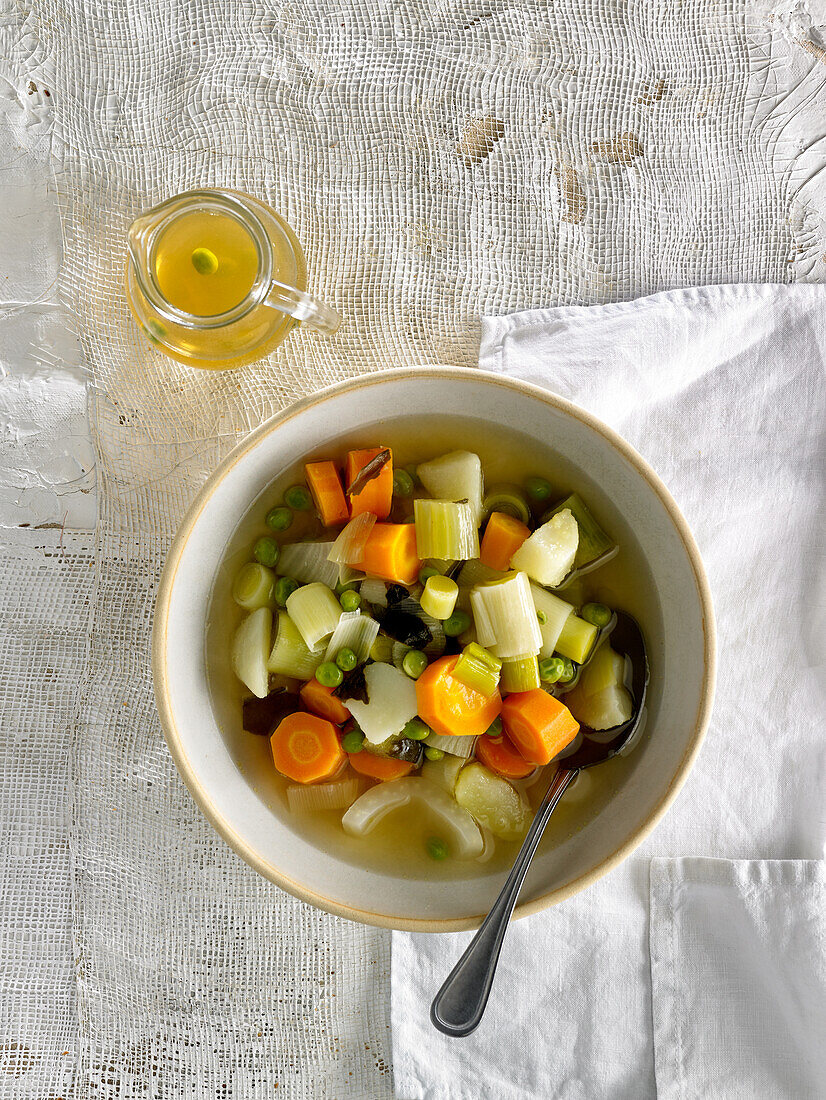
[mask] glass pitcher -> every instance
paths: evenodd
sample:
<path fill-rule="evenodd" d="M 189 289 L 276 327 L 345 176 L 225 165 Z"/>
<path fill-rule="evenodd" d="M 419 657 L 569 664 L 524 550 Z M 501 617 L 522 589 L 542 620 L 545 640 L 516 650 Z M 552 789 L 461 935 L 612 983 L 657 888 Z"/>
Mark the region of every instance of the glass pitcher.
<path fill-rule="evenodd" d="M 340 325 L 341 317 L 306 292 L 307 278 L 305 258 L 300 243 L 286 221 L 268 205 L 249 196 L 226 190 L 193 190 L 170 199 L 140 214 L 128 231 L 127 299 L 133 314 L 148 337 L 169 356 L 198 368 L 219 369 L 236 367 L 269 354 L 299 322 L 319 332 L 332 335 Z"/>

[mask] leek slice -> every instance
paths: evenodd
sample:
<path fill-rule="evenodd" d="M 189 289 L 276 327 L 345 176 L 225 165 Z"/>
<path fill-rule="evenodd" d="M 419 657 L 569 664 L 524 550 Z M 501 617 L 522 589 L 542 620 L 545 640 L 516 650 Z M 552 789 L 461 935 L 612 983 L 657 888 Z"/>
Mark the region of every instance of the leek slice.
<path fill-rule="evenodd" d="M 543 516 L 542 523 L 546 522 L 554 515 L 566 509 L 572 513 L 579 529 L 579 542 L 574 564 L 575 569 L 580 569 L 613 550 L 617 549 L 616 545 L 600 526 L 580 496 L 574 493 Z"/>
<path fill-rule="evenodd" d="M 391 664 L 373 663 L 365 666 L 364 673 L 368 704 L 355 699 L 344 700 L 353 717 L 364 733 L 367 740 L 374 744 L 379 744 L 399 734 L 408 721 L 416 715 L 418 709 L 415 682 Z"/>
<path fill-rule="evenodd" d="M 333 660 L 341 649 L 348 648 L 354 652 L 359 663 L 366 661 L 379 631 L 379 623 L 371 617 L 358 611 L 341 613 L 339 620 L 328 643 L 324 658 L 325 661 Z"/>
<path fill-rule="evenodd" d="M 540 680 L 537 656 L 534 655 L 504 662 L 501 671 L 501 687 L 508 692 L 523 692 L 532 690 L 540 687 Z"/>
<path fill-rule="evenodd" d="M 329 587 L 317 582 L 308 584 L 294 591 L 287 599 L 286 609 L 309 649 L 313 649 L 330 637 L 336 628 L 343 612 L 340 604 Z"/>
<path fill-rule="evenodd" d="M 363 599 L 374 606 L 383 607 L 387 607 L 387 597 L 386 599 L 387 586 L 385 582 L 377 578 L 371 577 L 366 577 L 361 583 L 359 591 Z"/>
<path fill-rule="evenodd" d="M 471 688 L 488 697 L 492 696 L 497 688 L 502 667 L 502 661 L 477 643 L 471 642 L 463 650 L 452 672 L 452 676 Z"/>
<path fill-rule="evenodd" d="M 352 566 L 361 561 L 364 555 L 364 549 L 370 534 L 376 522 L 376 516 L 370 512 L 363 512 L 356 516 L 346 524 L 332 545 L 328 555 L 329 561 Z"/>
<path fill-rule="evenodd" d="M 554 586 L 561 583 L 573 567 L 578 545 L 578 530 L 576 522 L 570 510 L 566 509 L 559 512 L 530 535 L 514 554 L 511 561 L 513 568 L 523 570 L 534 580 L 543 585 Z"/>
<path fill-rule="evenodd" d="M 272 570 L 256 562 L 245 564 L 239 571 L 235 578 L 232 591 L 233 599 L 243 608 L 251 611 L 263 607 L 272 607 L 274 595 L 275 575 Z"/>
<path fill-rule="evenodd" d="M 416 471 L 417 475 L 423 486 L 434 499 L 452 501 L 466 500 L 471 507 L 475 526 L 479 527 L 482 517 L 483 478 L 481 461 L 478 455 L 467 451 L 455 451 L 419 465 Z M 435 557 L 448 557 L 451 555 L 431 555 Z"/>
<path fill-rule="evenodd" d="M 490 488 L 484 498 L 483 507 L 483 516 L 487 517 L 492 511 L 499 511 L 508 514 L 526 524 L 530 521 L 531 514 L 530 509 L 526 496 L 519 487 L 509 484 L 499 484 Z"/>
<path fill-rule="evenodd" d="M 420 559 L 433 558 L 463 560 L 479 557 L 478 527 L 470 502 L 454 502 L 419 498 L 414 501 L 417 553 Z"/>
<path fill-rule="evenodd" d="M 523 572 L 510 574 L 501 580 L 477 586 L 471 592 L 471 603 L 479 642 L 502 660 L 538 653 L 543 642 L 527 575 Z"/>
<path fill-rule="evenodd" d="M 426 745 L 463 760 L 469 759 L 473 754 L 477 740 L 477 736 L 446 736 L 431 732 L 425 740 Z"/>
<path fill-rule="evenodd" d="M 234 635 L 231 648 L 231 661 L 234 672 L 250 691 L 259 698 L 267 697 L 269 686 L 269 679 L 267 665 L 272 625 L 272 613 L 268 608 L 262 607 L 252 612 L 241 622 Z"/>
<path fill-rule="evenodd" d="M 504 779 L 494 774 L 477 761 L 463 768 L 457 778 L 455 788 L 455 800 L 469 812 L 477 824 L 488 829 L 496 836 L 506 840 L 517 840 L 522 838 L 527 830 L 533 815 L 526 798 Z"/>
<path fill-rule="evenodd" d="M 583 664 L 592 652 L 599 633 L 599 628 L 575 615 L 570 615 L 566 620 L 558 636 L 555 647 L 556 652 L 579 664 Z"/>
<path fill-rule="evenodd" d="M 452 796 L 454 790 L 457 777 L 466 762 L 466 758 L 450 755 L 447 751 L 442 758 L 434 761 L 426 760 L 422 766 L 421 777 L 443 788 Z"/>
<path fill-rule="evenodd" d="M 436 818 L 445 835 L 451 854 L 460 859 L 474 859 L 483 852 L 484 844 L 481 832 L 469 813 L 458 805 L 445 789 L 421 777 L 408 777 L 376 785 L 359 797 L 342 818 L 342 826 L 348 834 L 361 837 L 367 835 L 393 810 L 416 801 L 428 815 Z"/>
<path fill-rule="evenodd" d="M 286 790 L 289 807 L 292 812 L 313 812 L 348 808 L 358 796 L 361 784 L 357 776 L 349 776 L 330 783 L 289 785 Z"/>
<path fill-rule="evenodd" d="M 554 652 L 560 635 L 567 620 L 575 611 L 574 606 L 555 595 L 532 583 L 531 591 L 537 613 L 544 612 L 545 622 L 540 624 L 540 630 L 542 637 L 542 644 L 539 655 L 543 658 L 550 657 Z"/>
<path fill-rule="evenodd" d="M 278 563 L 279 575 L 291 577 L 302 584 L 318 582 L 332 589 L 339 581 L 339 564 L 328 559 L 335 543 L 329 542 L 302 542 L 282 546 Z"/>
<path fill-rule="evenodd" d="M 275 636 L 267 664 L 269 672 L 276 674 L 301 680 L 309 680 L 324 659 L 324 646 L 320 645 L 313 649 L 308 648 L 297 628 L 290 618 L 286 611 L 279 611 L 275 624 Z"/>

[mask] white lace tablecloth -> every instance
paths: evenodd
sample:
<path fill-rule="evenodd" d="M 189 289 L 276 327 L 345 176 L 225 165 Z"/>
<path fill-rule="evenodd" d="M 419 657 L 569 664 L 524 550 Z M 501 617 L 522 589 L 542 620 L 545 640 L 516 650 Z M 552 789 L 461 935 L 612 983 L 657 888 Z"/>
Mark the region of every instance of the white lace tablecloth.
<path fill-rule="evenodd" d="M 592 0 L 504 4 L 304 0 L 195 1 L 0 0 L 0 533 L 3 543 L 0 669 L 0 1098 L 265 1097 L 380 1097 L 393 1095 L 388 1024 L 389 936 L 317 914 L 251 874 L 204 825 L 175 774 L 157 729 L 146 658 L 155 579 L 175 524 L 210 468 L 235 439 L 294 396 L 357 371 L 416 361 L 475 363 L 479 315 L 542 305 L 624 299 L 671 286 L 716 282 L 826 280 L 826 15 L 822 3 L 703 0 L 678 7 L 647 0 L 620 9 Z M 298 333 L 268 364 L 236 374 L 200 374 L 172 365 L 144 347 L 127 317 L 121 289 L 124 229 L 141 207 L 189 186 L 214 183 L 252 190 L 286 213 L 305 245 L 315 287 L 347 320 L 329 343 Z"/>

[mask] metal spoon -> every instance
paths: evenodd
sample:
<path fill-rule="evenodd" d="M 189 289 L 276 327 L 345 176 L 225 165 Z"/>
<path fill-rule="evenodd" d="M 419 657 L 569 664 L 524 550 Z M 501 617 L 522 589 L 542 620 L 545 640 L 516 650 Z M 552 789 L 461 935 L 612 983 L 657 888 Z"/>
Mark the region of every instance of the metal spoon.
<path fill-rule="evenodd" d="M 599 764 L 617 754 L 631 741 L 641 724 L 648 681 L 648 664 L 641 630 L 633 617 L 618 611 L 616 625 L 611 634 L 611 644 L 616 651 L 630 658 L 632 669 L 630 689 L 634 703 L 634 713 L 628 722 L 608 732 L 610 739 L 597 741 L 588 736 L 595 732 L 583 727 L 584 740 L 575 753 L 564 759 L 540 805 L 511 871 L 496 901 L 471 942 L 433 1000 L 430 1016 L 433 1025 L 444 1034 L 461 1038 L 474 1031 L 481 1021 L 490 993 L 503 940 L 522 885 L 548 821 L 567 788 L 583 769 Z"/>

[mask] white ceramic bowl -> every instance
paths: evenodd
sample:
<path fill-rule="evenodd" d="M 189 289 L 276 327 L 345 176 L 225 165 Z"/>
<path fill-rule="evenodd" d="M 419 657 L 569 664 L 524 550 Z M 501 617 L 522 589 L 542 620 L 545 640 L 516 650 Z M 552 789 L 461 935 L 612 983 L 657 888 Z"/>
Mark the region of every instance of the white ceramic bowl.
<path fill-rule="evenodd" d="M 159 711 L 172 755 L 199 806 L 221 835 L 257 871 L 296 896 L 330 912 L 367 923 L 419 931 L 452 931 L 476 926 L 498 892 L 502 876 L 483 873 L 454 883 L 411 878 L 367 870 L 316 846 L 296 829 L 296 820 L 278 811 L 239 756 L 238 742 L 226 733 L 225 708 L 210 681 L 206 636 L 212 586 L 240 518 L 280 472 L 310 452 L 320 453 L 343 435 L 357 433 L 365 440 L 389 434 L 386 426 L 401 414 L 422 419 L 451 412 L 522 433 L 526 445 L 549 446 L 602 491 L 634 530 L 648 564 L 659 607 L 651 609 L 645 623 L 652 673 L 648 727 L 621 788 L 591 822 L 536 857 L 516 915 L 533 912 L 562 900 L 594 882 L 628 856 L 660 820 L 687 776 L 704 734 L 712 703 L 715 657 L 714 623 L 710 595 L 698 550 L 680 512 L 660 480 L 630 446 L 599 421 L 568 402 L 533 386 L 472 370 L 448 368 L 410 368 L 368 375 L 310 396 L 264 424 L 235 449 L 211 477 L 189 511 L 174 542 L 161 580 L 153 641 L 153 667 Z"/>

